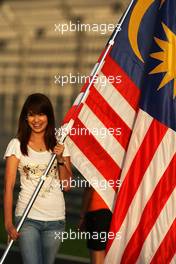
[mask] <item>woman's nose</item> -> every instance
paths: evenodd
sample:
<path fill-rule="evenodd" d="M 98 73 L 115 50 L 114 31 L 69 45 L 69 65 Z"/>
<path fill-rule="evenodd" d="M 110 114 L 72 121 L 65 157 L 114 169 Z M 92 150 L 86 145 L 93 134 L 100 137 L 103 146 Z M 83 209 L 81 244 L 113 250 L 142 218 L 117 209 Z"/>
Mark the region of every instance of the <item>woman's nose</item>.
<path fill-rule="evenodd" d="M 34 115 L 34 120 L 35 122 L 39 121 L 39 115 Z"/>

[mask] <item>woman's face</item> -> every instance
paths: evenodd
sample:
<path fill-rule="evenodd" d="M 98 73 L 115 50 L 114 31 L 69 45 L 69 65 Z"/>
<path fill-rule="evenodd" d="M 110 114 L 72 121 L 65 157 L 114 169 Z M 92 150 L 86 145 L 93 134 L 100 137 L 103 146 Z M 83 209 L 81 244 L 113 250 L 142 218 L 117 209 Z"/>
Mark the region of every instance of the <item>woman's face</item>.
<path fill-rule="evenodd" d="M 35 114 L 31 112 L 29 112 L 27 116 L 27 120 L 28 124 L 32 130 L 33 132 L 37 133 L 41 133 L 45 131 L 48 124 L 48 119 L 47 115 L 42 113 L 38 114 Z"/>

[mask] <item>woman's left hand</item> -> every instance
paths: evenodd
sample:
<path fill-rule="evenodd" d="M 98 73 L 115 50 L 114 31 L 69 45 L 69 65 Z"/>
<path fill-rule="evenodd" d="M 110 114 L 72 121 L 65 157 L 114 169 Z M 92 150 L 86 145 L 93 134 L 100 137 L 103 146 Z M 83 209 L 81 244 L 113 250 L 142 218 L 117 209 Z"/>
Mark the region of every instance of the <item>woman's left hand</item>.
<path fill-rule="evenodd" d="M 54 151 L 54 154 L 56 154 L 58 158 L 62 158 L 62 156 L 64 149 L 64 145 L 58 144 L 54 147 L 53 153 Z"/>

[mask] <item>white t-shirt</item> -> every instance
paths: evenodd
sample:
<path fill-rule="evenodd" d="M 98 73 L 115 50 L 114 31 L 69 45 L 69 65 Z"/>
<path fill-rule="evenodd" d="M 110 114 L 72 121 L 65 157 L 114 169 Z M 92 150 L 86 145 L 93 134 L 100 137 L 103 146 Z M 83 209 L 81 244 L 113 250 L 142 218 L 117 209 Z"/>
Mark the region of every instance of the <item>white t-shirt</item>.
<path fill-rule="evenodd" d="M 20 142 L 17 138 L 13 138 L 10 142 L 7 147 L 4 158 L 14 155 L 20 160 L 18 166 L 18 170 L 20 174 L 20 179 L 21 189 L 19 194 L 17 203 L 15 211 L 15 216 L 21 216 L 27 205 L 34 191 L 37 184 L 45 170 L 51 158 L 52 153 L 50 151 L 38 152 L 34 150 L 28 146 L 28 156 L 22 155 L 20 148 Z M 33 219 L 45 221 L 49 221 L 60 220 L 65 218 L 65 203 L 63 194 L 60 187 L 59 175 L 58 174 L 57 161 L 55 160 L 41 189 L 28 215 L 28 217 Z M 63 156 L 70 156 L 66 143 Z"/>

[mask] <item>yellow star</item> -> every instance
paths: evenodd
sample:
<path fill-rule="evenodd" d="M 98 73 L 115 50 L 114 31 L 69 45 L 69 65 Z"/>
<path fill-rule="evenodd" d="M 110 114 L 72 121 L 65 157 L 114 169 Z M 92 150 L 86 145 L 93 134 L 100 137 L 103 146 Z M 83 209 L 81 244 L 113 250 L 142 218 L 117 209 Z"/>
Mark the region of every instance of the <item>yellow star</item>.
<path fill-rule="evenodd" d="M 151 74 L 162 73 L 166 73 L 164 77 L 159 86 L 158 90 L 162 88 L 168 83 L 173 80 L 174 80 L 173 94 L 173 98 L 175 98 L 176 96 L 176 63 L 175 65 L 176 57 L 176 36 L 163 22 L 162 24 L 163 28 L 167 37 L 167 41 L 156 38 L 155 37 L 155 41 L 162 50 L 162 51 L 150 54 L 151 57 L 161 61 L 161 63 L 149 73 Z"/>

